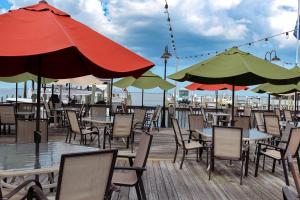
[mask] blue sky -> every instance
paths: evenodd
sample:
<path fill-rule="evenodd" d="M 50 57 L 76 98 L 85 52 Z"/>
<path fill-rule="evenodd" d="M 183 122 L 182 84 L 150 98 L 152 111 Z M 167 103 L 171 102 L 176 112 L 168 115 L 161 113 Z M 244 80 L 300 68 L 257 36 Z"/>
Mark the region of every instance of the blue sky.
<path fill-rule="evenodd" d="M 169 9 L 175 37 L 178 56 L 183 56 L 198 55 L 204 53 L 218 50 L 219 51 L 239 44 L 248 42 L 278 33 L 294 29 L 297 17 L 297 0 L 270 0 L 266 1 L 256 0 L 169 0 Z M 165 46 L 171 44 L 168 28 L 166 15 L 164 11 L 165 0 L 103 0 L 102 2 L 99 0 L 48 0 L 48 2 L 56 7 L 69 13 L 73 18 L 86 24 L 97 31 L 149 59 L 156 64 L 152 71 L 163 76 L 163 62 L 160 57 L 163 51 Z M 248 51 L 259 57 L 263 58 L 266 51 L 275 50 L 283 62 L 278 63 L 288 68 L 293 66 L 282 63 L 284 62 L 295 63 L 296 39 L 290 34 L 287 40 L 285 36 L 277 37 L 266 42 L 258 43 L 249 47 L 243 47 L 242 50 Z M 0 0 L 0 12 L 5 12 L 10 9 L 15 9 L 26 5 L 35 4 L 38 0 Z M 179 60 L 179 69 L 183 69 L 204 59 L 209 58 L 206 56 L 199 58 Z M 172 56 L 168 64 L 167 73 L 170 74 L 175 72 L 175 58 Z M 179 83 L 180 88 L 184 86 L 188 83 Z M 9 87 L 14 85 L 1 84 L 2 86 Z"/>

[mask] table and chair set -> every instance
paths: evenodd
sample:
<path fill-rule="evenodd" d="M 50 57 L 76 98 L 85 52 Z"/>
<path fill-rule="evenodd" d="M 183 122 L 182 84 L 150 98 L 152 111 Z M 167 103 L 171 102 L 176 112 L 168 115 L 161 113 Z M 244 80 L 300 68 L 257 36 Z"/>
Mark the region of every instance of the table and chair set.
<path fill-rule="evenodd" d="M 263 160 L 263 170 L 265 167 L 265 159 L 267 158 L 273 161 L 272 170 L 274 173 L 277 163 L 282 166 L 286 185 L 289 185 L 287 166 L 287 158 L 290 156 L 297 161 L 298 167 L 300 167 L 300 160 L 298 152 L 300 143 L 300 129 L 295 121 L 289 121 L 289 117 L 285 122 L 285 118 L 279 118 L 276 113 L 266 112 L 247 112 L 242 115 L 234 117 L 234 124 L 225 124 L 219 120 L 219 127 L 212 121 L 208 121 L 207 115 L 219 116 L 219 113 L 205 113 L 203 108 L 201 114 L 191 114 L 188 116 L 189 128 L 186 132 L 182 132 L 178 122 L 176 118 L 172 118 L 172 123 L 175 136 L 176 148 L 173 162 L 175 163 L 179 147 L 183 151 L 180 167 L 181 170 L 185 158 L 189 151 L 196 150 L 196 154 L 197 162 L 202 157 L 202 153 L 206 151 L 206 164 L 208 171 L 209 180 L 211 179 L 211 175 L 215 168 L 215 160 L 229 160 L 231 165 L 232 161 L 241 162 L 240 184 L 242 184 L 243 175 L 248 176 L 249 162 L 253 161 L 255 169 L 254 176 L 257 177 L 258 175 L 261 157 Z M 251 126 L 251 117 L 253 116 L 255 120 L 255 127 Z M 286 112 L 285 116 L 288 116 L 288 112 Z"/>
<path fill-rule="evenodd" d="M 34 143 L 34 134 L 36 123 L 35 118 L 17 120 L 16 127 L 16 144 L 0 144 L 0 199 L 9 199 L 18 194 L 25 195 L 40 195 L 42 199 L 50 199 L 43 194 L 55 191 L 60 198 L 76 199 L 76 195 L 83 195 L 91 191 L 96 196 L 106 196 L 107 198 L 116 190 L 116 186 L 122 186 L 135 187 L 139 199 L 145 199 L 145 192 L 141 177 L 146 168 L 145 168 L 152 140 L 152 135 L 157 119 L 160 114 L 161 107 L 157 106 L 151 117 L 151 121 L 148 127 L 145 123 L 147 110 L 142 108 L 134 110 L 134 113 L 120 113 L 116 112 L 112 116 L 108 116 L 106 107 L 97 106 L 87 109 L 83 106 L 79 108 L 65 107 L 49 109 L 52 116 L 54 110 L 58 112 L 57 116 L 61 117 L 64 115 L 68 131 L 65 142 L 48 142 L 48 130 L 50 123 L 55 121 L 53 117 L 48 117 L 40 121 L 40 129 L 41 141 L 38 154 L 35 151 L 36 147 Z M 134 149 L 134 134 L 139 136 L 138 145 L 135 149 L 137 158 L 133 154 L 127 155 L 117 155 L 117 150 L 112 149 L 112 140 L 119 138 L 125 141 L 127 149 L 130 145 L 132 153 Z M 128 158 L 130 166 L 126 167 L 116 167 L 115 164 L 116 157 Z M 87 187 L 84 182 L 89 182 L 97 177 L 97 184 L 102 185 L 103 189 L 102 193 L 98 191 L 99 187 Z M 78 187 L 78 193 L 70 193 L 69 187 Z M 98 174 L 96 169 L 105 169 L 102 174 Z M 105 150 L 107 141 L 109 144 L 109 150 Z M 100 160 L 101 166 L 92 160 Z M 79 146 L 76 140 L 76 135 L 79 136 Z M 100 140 L 101 136 L 103 139 L 103 147 Z M 97 141 L 97 146 L 90 144 Z M 47 113 L 47 104 L 45 103 L 45 110 Z M 100 150 L 101 145 L 104 150 Z M 124 170 L 130 170 L 125 173 Z"/>

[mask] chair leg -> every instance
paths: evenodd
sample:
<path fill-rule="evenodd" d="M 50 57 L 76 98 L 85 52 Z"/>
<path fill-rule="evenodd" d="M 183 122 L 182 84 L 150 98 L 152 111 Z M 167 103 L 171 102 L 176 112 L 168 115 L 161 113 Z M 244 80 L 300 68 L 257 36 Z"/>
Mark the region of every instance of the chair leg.
<path fill-rule="evenodd" d="M 211 174 L 213 163 L 213 159 L 212 155 L 210 159 L 209 170 L 209 180 L 211 180 Z"/>
<path fill-rule="evenodd" d="M 126 147 L 128 150 L 129 146 L 130 140 L 129 136 L 127 138 Z"/>
<path fill-rule="evenodd" d="M 199 162 L 199 154 L 200 148 L 197 148 L 196 151 L 196 161 Z"/>
<path fill-rule="evenodd" d="M 273 160 L 272 173 L 276 172 L 275 171 L 276 159 Z"/>
<path fill-rule="evenodd" d="M 178 149 L 178 145 L 176 143 L 176 148 L 174 157 L 173 162 L 174 163 L 175 163 L 177 155 Z"/>
<path fill-rule="evenodd" d="M 187 151 L 183 150 L 182 161 L 181 159 L 180 169 L 182 169 L 182 166 L 185 158 L 186 152 Z"/>
<path fill-rule="evenodd" d="M 262 167 L 264 171 L 265 167 L 265 155 L 263 158 L 263 167 Z"/>
<path fill-rule="evenodd" d="M 298 154 L 296 154 L 297 162 L 298 168 L 299 174 L 300 172 L 300 159 Z"/>
<path fill-rule="evenodd" d="M 98 138 L 98 148 L 100 148 L 100 136 L 99 132 L 97 136 Z"/>
<path fill-rule="evenodd" d="M 242 160 L 241 172 L 240 177 L 240 185 L 242 185 L 243 175 L 244 161 L 244 157 Z"/>
<path fill-rule="evenodd" d="M 139 185 L 141 193 L 142 199 L 145 200 L 147 199 L 145 190 L 144 185 L 142 179 L 142 177 L 140 177 L 139 180 Z"/>
<path fill-rule="evenodd" d="M 137 183 L 135 186 L 137 197 L 138 200 L 142 200 L 141 195 L 140 188 L 139 190 L 139 186 Z"/>
<path fill-rule="evenodd" d="M 260 158 L 260 153 L 258 150 L 256 160 L 255 174 L 254 176 L 257 177 L 258 173 L 259 162 Z"/>
<path fill-rule="evenodd" d="M 286 185 L 290 186 L 289 185 L 288 174 L 287 175 L 286 163 L 284 158 L 282 155 L 281 161 L 282 159 L 282 164 L 284 173 L 285 181 L 286 181 Z"/>

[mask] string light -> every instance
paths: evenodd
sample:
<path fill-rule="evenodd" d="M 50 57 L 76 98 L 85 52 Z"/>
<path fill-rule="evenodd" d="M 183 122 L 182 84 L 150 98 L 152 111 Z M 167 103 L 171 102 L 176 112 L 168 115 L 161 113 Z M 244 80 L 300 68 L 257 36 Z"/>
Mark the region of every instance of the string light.
<path fill-rule="evenodd" d="M 167 21 L 169 29 L 168 28 L 170 35 L 170 40 L 172 44 L 173 45 L 171 45 L 174 52 L 174 56 L 177 58 L 178 58 L 177 54 L 177 50 L 176 52 L 177 49 L 176 46 L 175 37 L 172 24 L 171 21 L 170 13 L 169 10 L 169 6 L 167 0 L 165 0 L 165 7 L 164 5 L 165 10 L 164 12 L 167 16 Z M 187 58 L 184 59 L 188 59 L 188 55 Z"/>
<path fill-rule="evenodd" d="M 255 40 L 251 42 L 243 43 L 235 46 L 239 47 L 238 48 L 247 46 L 249 47 L 254 46 L 254 44 L 262 42 L 268 43 L 270 39 L 280 36 L 284 35 L 287 38 L 285 39 L 289 39 L 289 33 L 294 32 L 294 30 L 289 30 L 291 31 L 287 31 L 283 32 L 273 35 L 256 40 Z M 227 51 L 227 49 L 224 50 L 212 51 L 204 53 L 205 52 L 192 56 L 193 57 L 200 57 L 212 55 L 216 55 L 221 52 Z M 187 59 L 190 57 L 188 56 L 180 56 L 177 58 L 182 59 Z"/>

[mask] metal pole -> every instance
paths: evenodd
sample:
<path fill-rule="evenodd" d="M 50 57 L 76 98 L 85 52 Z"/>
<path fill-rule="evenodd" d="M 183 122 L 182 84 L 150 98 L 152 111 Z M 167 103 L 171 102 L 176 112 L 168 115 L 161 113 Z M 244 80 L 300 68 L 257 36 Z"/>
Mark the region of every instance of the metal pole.
<path fill-rule="evenodd" d="M 16 96 L 15 98 L 16 104 L 17 107 L 18 97 L 18 83 L 16 83 L 16 89 L 15 93 L 17 94 L 15 94 Z"/>
<path fill-rule="evenodd" d="M 113 88 L 113 79 L 111 79 L 110 88 L 110 101 L 109 99 L 110 107 L 110 116 L 112 116 L 112 102 Z"/>
<path fill-rule="evenodd" d="M 144 107 L 144 89 L 142 89 L 142 107 Z"/>
<path fill-rule="evenodd" d="M 233 83 L 232 86 L 233 90 L 232 91 L 232 109 L 231 113 L 232 115 L 231 126 L 234 126 L 234 107 L 235 103 L 234 105 L 235 101 L 234 98 L 235 100 L 235 83 Z"/>
<path fill-rule="evenodd" d="M 24 81 L 24 85 L 23 94 L 23 98 L 27 98 L 27 81 Z"/>
<path fill-rule="evenodd" d="M 271 97 L 270 96 L 272 95 L 268 94 L 268 111 L 270 111 L 270 103 Z"/>
<path fill-rule="evenodd" d="M 216 114 L 218 111 L 218 90 L 215 91 L 216 99 L 216 104 L 215 108 L 216 110 Z"/>
<path fill-rule="evenodd" d="M 51 89 L 52 97 L 54 93 L 54 84 L 52 84 Z"/>
<path fill-rule="evenodd" d="M 298 0 L 298 4 L 297 19 L 297 25 L 296 29 L 297 33 L 297 40 L 296 55 L 296 65 L 298 65 L 298 61 L 299 47 L 299 16 L 300 12 L 299 14 L 300 10 L 299 8 L 300 4 L 300 0 Z"/>
<path fill-rule="evenodd" d="M 161 127 L 164 127 L 162 128 L 166 127 L 165 124 L 165 91 L 164 89 L 163 96 L 163 105 L 162 114 Z M 167 60 L 165 57 L 164 62 L 164 80 L 166 80 L 166 72 Z"/>
<path fill-rule="evenodd" d="M 70 103 L 71 98 L 70 94 L 71 96 L 71 84 L 69 82 L 68 87 L 68 97 L 69 95 L 68 102 Z"/>

